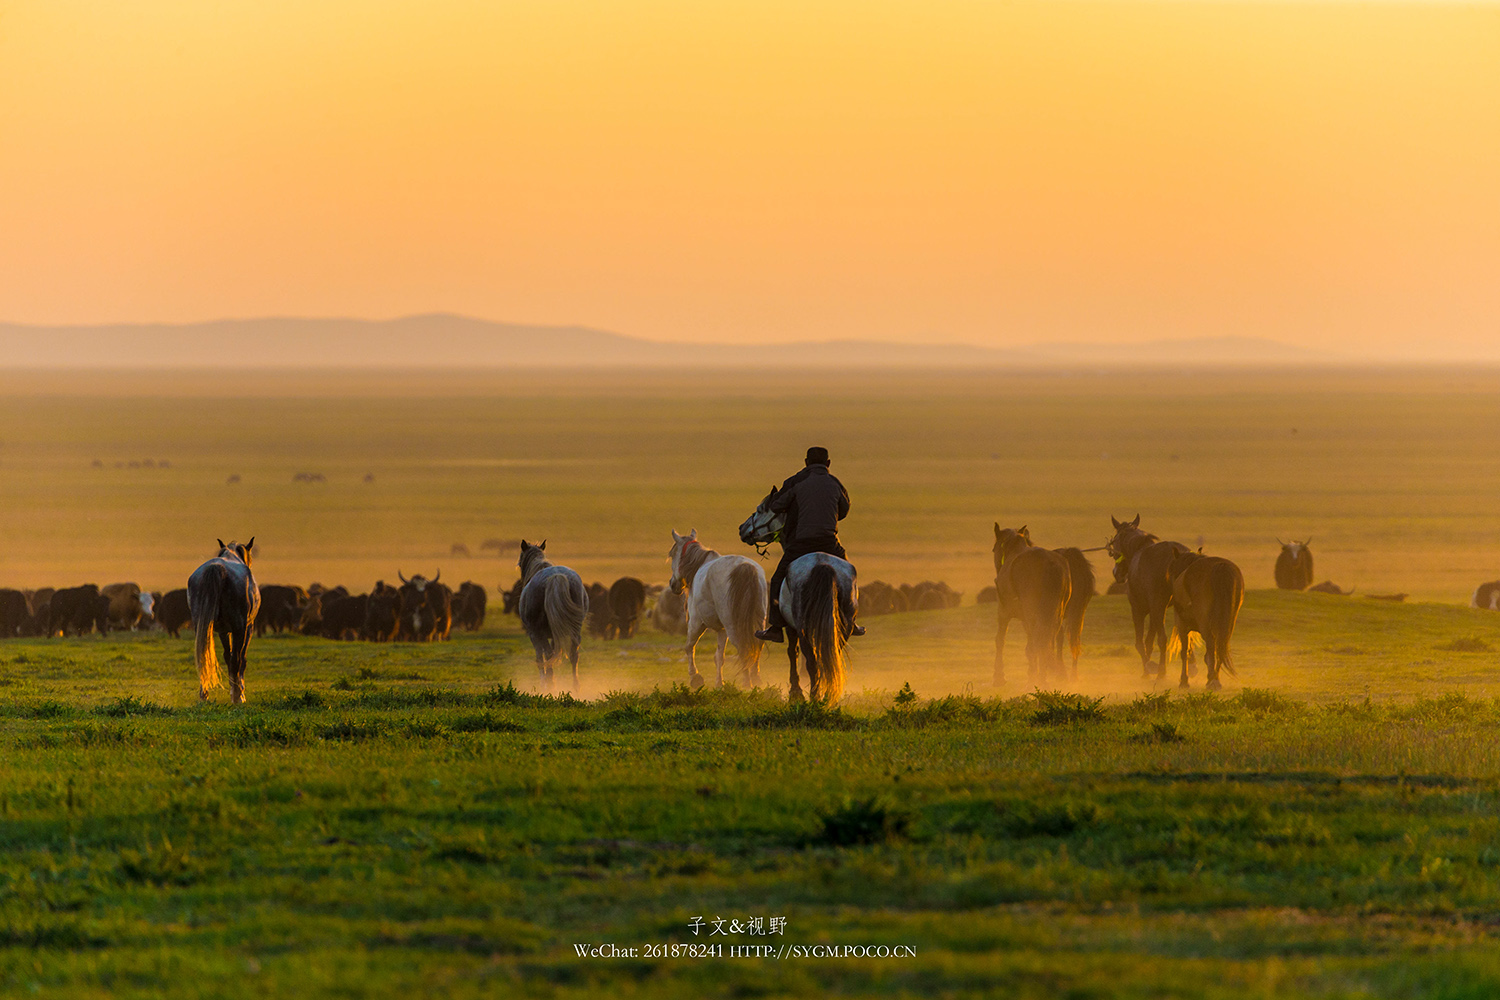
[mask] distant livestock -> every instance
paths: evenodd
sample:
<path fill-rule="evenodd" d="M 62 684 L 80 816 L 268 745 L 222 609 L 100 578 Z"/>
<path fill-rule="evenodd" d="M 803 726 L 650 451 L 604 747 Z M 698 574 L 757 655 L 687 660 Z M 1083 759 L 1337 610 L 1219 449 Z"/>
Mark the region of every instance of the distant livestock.
<path fill-rule="evenodd" d="M 49 607 L 49 636 L 67 636 L 71 631 L 80 636 L 87 634 L 96 627 L 102 635 L 108 630 L 108 599 L 101 597 L 97 585 L 88 584 L 82 586 L 58 590 L 53 594 Z"/>
<path fill-rule="evenodd" d="M 398 570 L 398 578 L 403 582 L 400 591 L 400 623 L 398 639 L 406 641 L 439 641 L 448 639 L 452 625 L 452 591 L 440 582 L 440 570 L 431 581 L 417 574 L 408 580 Z"/>
<path fill-rule="evenodd" d="M 391 642 L 396 640 L 400 629 L 401 590 L 379 579 L 369 596 L 366 606 L 366 614 L 364 628 L 364 636 L 369 642 Z"/>
<path fill-rule="evenodd" d="M 268 629 L 277 633 L 294 630 L 299 626 L 303 606 L 307 600 L 307 592 L 299 586 L 279 585 L 260 586 L 261 608 L 256 620 L 256 636 L 264 636 Z"/>
<path fill-rule="evenodd" d="M 186 589 L 180 588 L 165 593 L 155 605 L 155 616 L 157 624 L 174 638 L 179 637 L 181 628 L 190 624 L 191 618 Z"/>
<path fill-rule="evenodd" d="M 461 557 L 468 558 L 471 554 L 466 544 L 461 542 L 454 542 L 450 547 L 450 555 L 456 557 Z"/>
<path fill-rule="evenodd" d="M 1500 610 L 1500 581 L 1494 581 L 1487 583 L 1481 584 L 1476 590 L 1471 601 L 1471 607 L 1492 610 Z"/>
<path fill-rule="evenodd" d="M 134 583 L 118 583 L 108 585 L 100 589 L 100 593 L 107 601 L 106 619 L 108 627 L 121 630 L 135 630 L 140 626 L 142 618 L 146 616 L 151 599 L 149 594 L 143 595 L 139 586 Z"/>
<path fill-rule="evenodd" d="M 319 483 L 326 482 L 326 477 L 323 473 L 305 472 L 296 472 L 292 478 L 292 482 Z"/>
<path fill-rule="evenodd" d="M 645 607 L 646 591 L 645 584 L 636 577 L 622 577 L 611 585 L 608 596 L 610 619 L 605 631 L 605 639 L 628 639 L 634 636 Z"/>
<path fill-rule="evenodd" d="M 13 638 L 21 635 L 32 619 L 25 595 L 20 590 L 0 589 L 0 638 Z"/>
<path fill-rule="evenodd" d="M 663 632 L 674 635 L 685 635 L 688 627 L 687 610 L 687 593 L 674 593 L 668 589 L 659 595 L 651 616 L 654 625 Z"/>
<path fill-rule="evenodd" d="M 1288 543 L 1282 542 L 1278 539 L 1281 549 L 1275 564 L 1274 574 L 1277 587 L 1284 590 L 1305 590 L 1313 583 L 1313 557 L 1308 547 L 1310 540 Z"/>
<path fill-rule="evenodd" d="M 1325 593 L 1340 596 L 1349 596 L 1353 594 L 1353 587 L 1348 590 L 1344 590 L 1330 580 L 1326 580 L 1323 582 L 1312 586 L 1308 588 L 1309 592 Z"/>
<path fill-rule="evenodd" d="M 590 635 L 600 638 L 606 638 L 613 616 L 609 603 L 609 589 L 603 584 L 597 581 L 588 585 L 585 595 L 586 601 L 586 611 L 585 626 Z"/>
<path fill-rule="evenodd" d="M 453 626 L 464 631 L 475 632 L 483 627 L 487 608 L 487 594 L 483 585 L 470 581 L 464 581 L 460 586 L 453 599 L 452 606 Z"/>

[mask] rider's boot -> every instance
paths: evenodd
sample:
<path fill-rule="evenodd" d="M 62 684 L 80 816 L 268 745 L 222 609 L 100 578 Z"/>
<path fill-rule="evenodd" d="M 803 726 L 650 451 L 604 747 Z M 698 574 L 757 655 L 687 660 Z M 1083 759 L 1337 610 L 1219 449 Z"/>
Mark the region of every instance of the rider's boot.
<path fill-rule="evenodd" d="M 755 632 L 755 637 L 763 641 L 781 643 L 785 641 L 784 630 L 784 624 L 778 604 L 771 602 L 768 609 L 767 622 L 766 627 Z"/>
<path fill-rule="evenodd" d="M 856 623 L 851 626 L 850 632 L 851 636 L 862 636 L 866 634 L 866 628 L 863 626 Z"/>

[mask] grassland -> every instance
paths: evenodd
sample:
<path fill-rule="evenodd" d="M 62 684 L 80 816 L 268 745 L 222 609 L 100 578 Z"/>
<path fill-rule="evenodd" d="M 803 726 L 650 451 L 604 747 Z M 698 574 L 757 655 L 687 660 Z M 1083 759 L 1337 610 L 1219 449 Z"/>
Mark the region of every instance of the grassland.
<path fill-rule="evenodd" d="M 677 640 L 655 633 L 585 649 L 586 700 L 536 695 L 526 643 L 508 619 L 440 646 L 382 646 L 274 636 L 253 645 L 248 709 L 195 705 L 186 641 L 154 636 L 12 641 L 0 646 L 1 983 L 12 990 L 89 996 L 450 995 L 1212 997 L 1487 997 L 1500 987 L 1500 946 L 1491 917 L 1500 905 L 1500 690 L 1500 616 L 1440 605 L 1390 606 L 1315 595 L 1251 592 L 1238 644 L 1240 673 L 1221 696 L 1153 689 L 1121 647 L 1128 624 L 1120 598 L 1100 598 L 1089 620 L 1080 688 L 1110 697 L 987 688 L 990 621 L 982 607 L 878 619 L 857 650 L 851 698 L 832 712 L 787 706 L 776 691 L 685 692 Z M 786 918 L 785 935 L 702 937 L 699 944 L 913 945 L 911 959 L 583 959 L 574 945 L 690 943 L 692 917 Z M 977 695 L 924 696 L 966 682 Z"/>
<path fill-rule="evenodd" d="M 400 569 L 472 577 L 492 588 L 515 579 L 511 560 L 451 558 L 452 542 L 476 549 L 485 538 L 547 537 L 550 550 L 592 578 L 664 578 L 669 528 L 696 527 L 710 544 L 740 552 L 733 530 L 767 488 L 794 470 L 807 443 L 824 442 L 855 499 L 844 537 L 866 580 L 945 579 L 971 596 L 988 581 L 992 521 L 1027 525 L 1042 544 L 1099 545 L 1109 534 L 1109 515 L 1141 513 L 1149 529 L 1239 561 L 1251 587 L 1270 587 L 1276 537 L 1312 537 L 1320 575 L 1365 593 L 1403 591 L 1419 599 L 1465 602 L 1477 583 L 1500 577 L 1500 537 L 1492 505 L 1500 484 L 1500 373 L 1193 373 L 953 374 L 501 373 L 441 376 L 8 374 L 0 382 L 0 586 L 38 586 L 131 579 L 154 589 L 180 585 L 216 537 L 255 535 L 262 546 L 261 580 L 365 586 Z M 326 484 L 292 483 L 297 471 L 323 472 Z M 170 460 L 169 470 L 127 467 L 145 458 Z"/>
<path fill-rule="evenodd" d="M 1122 598 L 1095 599 L 1078 681 L 1031 684 L 1014 627 L 1005 684 L 991 681 L 993 621 L 984 607 L 880 618 L 856 645 L 848 699 L 835 711 L 786 706 L 782 656 L 763 662 L 764 690 L 688 693 L 678 640 L 655 633 L 585 648 L 579 698 L 537 692 L 527 644 L 507 618 L 446 644 L 373 646 L 285 636 L 252 645 L 247 709 L 197 705 L 187 643 L 158 634 L 0 642 L 0 991 L 78 996 L 529 996 L 1488 997 L 1500 995 L 1500 665 L 1500 615 L 1461 606 L 1478 580 L 1500 577 L 1500 543 L 1493 528 L 1500 380 L 1491 373 L 1139 374 L 757 377 L 729 386 L 694 374 L 362 376 L 6 376 L 0 383 L 0 586 L 134 579 L 151 588 L 179 585 L 215 536 L 259 536 L 261 580 L 362 586 L 404 567 L 497 584 L 515 578 L 508 560 L 450 557 L 451 542 L 538 535 L 588 578 L 663 577 L 668 527 L 691 528 L 733 552 L 733 525 L 811 439 L 827 444 L 856 501 L 845 538 L 866 579 L 942 578 L 971 593 L 989 578 L 989 523 L 1028 523 L 1039 542 L 1099 544 L 1113 511 L 1240 561 L 1251 585 L 1235 643 L 1237 673 L 1217 697 L 1141 677 Z M 1268 590 L 1275 536 L 1311 536 L 1322 579 L 1419 598 L 1406 605 Z M 913 958 L 729 958 L 728 945 L 911 945 Z M 724 958 L 579 958 L 575 945 L 693 943 L 726 945 Z M 693 917 L 787 920 L 785 935 L 692 935 Z M 292 484 L 302 470 L 324 472 L 326 484 Z"/>

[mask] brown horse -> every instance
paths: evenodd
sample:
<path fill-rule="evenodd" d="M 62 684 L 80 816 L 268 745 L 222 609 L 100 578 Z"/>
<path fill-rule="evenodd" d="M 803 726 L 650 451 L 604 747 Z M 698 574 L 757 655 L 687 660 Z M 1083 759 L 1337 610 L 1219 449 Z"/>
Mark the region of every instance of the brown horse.
<path fill-rule="evenodd" d="M 1117 533 L 1105 548 L 1116 562 L 1116 580 L 1124 579 L 1136 636 L 1136 647 L 1141 659 L 1144 676 L 1165 676 L 1168 653 L 1168 634 L 1165 622 L 1166 609 L 1173 603 L 1170 570 L 1173 559 L 1190 550 L 1178 542 L 1165 542 L 1139 528 L 1140 515 L 1130 522 L 1121 522 L 1110 517 Z M 1153 650 L 1159 643 L 1160 661 L 1153 670 Z"/>
<path fill-rule="evenodd" d="M 1208 691 L 1221 689 L 1219 674 L 1221 668 L 1234 673 L 1229 647 L 1238 614 L 1243 602 L 1244 582 L 1240 569 L 1228 559 L 1189 552 L 1179 555 L 1173 560 L 1170 571 L 1177 642 L 1181 649 L 1182 669 L 1179 688 L 1189 688 L 1189 633 L 1196 632 L 1203 637 Z"/>
<path fill-rule="evenodd" d="M 1073 589 L 1069 560 L 1062 553 L 1034 546 L 1026 526 L 1016 529 L 1002 529 L 996 522 L 993 552 L 997 594 L 997 625 L 994 677 L 996 685 L 1004 682 L 1003 651 L 1010 620 L 1020 617 L 1027 636 L 1028 677 L 1034 680 L 1044 679 L 1050 671 L 1065 676 L 1062 654 L 1065 631 L 1064 624 Z M 1092 593 L 1092 572 L 1088 589 Z"/>

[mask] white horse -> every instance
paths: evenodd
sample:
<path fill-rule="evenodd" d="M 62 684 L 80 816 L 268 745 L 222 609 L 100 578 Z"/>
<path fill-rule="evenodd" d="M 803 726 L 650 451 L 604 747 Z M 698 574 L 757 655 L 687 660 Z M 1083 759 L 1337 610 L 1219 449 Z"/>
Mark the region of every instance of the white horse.
<path fill-rule="evenodd" d="M 787 644 L 790 663 L 789 701 L 802 701 L 797 668 L 799 647 L 808 673 L 811 700 L 831 703 L 839 700 L 843 692 L 847 670 L 847 644 L 854 621 L 857 592 L 855 567 L 847 561 L 827 553 L 813 553 L 797 559 L 791 564 L 779 596 L 779 605 L 789 627 Z"/>
<path fill-rule="evenodd" d="M 726 643 L 733 642 L 743 671 L 751 685 L 759 685 L 759 664 L 763 643 L 754 633 L 765 625 L 767 611 L 767 584 L 764 570 L 756 561 L 744 556 L 724 555 L 702 546 L 694 529 L 687 537 L 673 531 L 672 535 L 670 591 L 675 594 L 688 591 L 688 620 L 686 649 L 690 685 L 695 689 L 702 687 L 705 681 L 696 666 L 695 647 L 699 638 L 711 628 L 718 634 L 715 655 L 718 686 L 723 687 Z"/>

